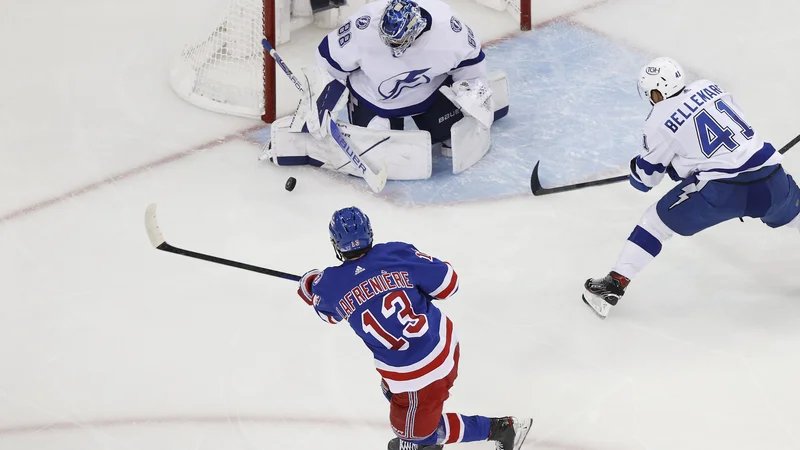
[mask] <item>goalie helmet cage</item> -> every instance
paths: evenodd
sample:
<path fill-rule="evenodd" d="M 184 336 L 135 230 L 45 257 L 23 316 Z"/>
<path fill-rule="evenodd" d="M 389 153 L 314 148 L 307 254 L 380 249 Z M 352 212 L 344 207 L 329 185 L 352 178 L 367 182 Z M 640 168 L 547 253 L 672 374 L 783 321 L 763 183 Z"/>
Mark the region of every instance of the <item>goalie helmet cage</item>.
<path fill-rule="evenodd" d="M 216 0 L 221 9 L 212 11 L 212 20 L 199 39 L 185 46 L 174 62 L 170 71 L 170 79 L 173 90 L 182 98 L 199 107 L 216 112 L 251 118 L 259 118 L 269 124 L 276 119 L 276 66 L 260 42 L 265 36 L 275 47 L 288 41 L 292 30 L 315 23 L 319 27 L 332 29 L 340 25 L 338 7 L 345 4 L 345 0 Z M 498 10 L 505 10 L 519 18 L 520 30 L 531 30 L 531 0 L 474 0 L 479 4 Z M 351 4 L 362 0 L 347 0 Z"/>

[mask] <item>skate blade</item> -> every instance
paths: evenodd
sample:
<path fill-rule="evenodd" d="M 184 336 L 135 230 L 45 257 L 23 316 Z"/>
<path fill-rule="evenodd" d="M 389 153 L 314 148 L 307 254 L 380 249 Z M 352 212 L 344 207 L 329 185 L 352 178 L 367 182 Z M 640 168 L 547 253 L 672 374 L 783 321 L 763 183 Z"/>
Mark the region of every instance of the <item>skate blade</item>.
<path fill-rule="evenodd" d="M 516 430 L 516 435 L 514 445 L 514 450 L 519 450 L 522 446 L 528 434 L 532 427 L 533 419 L 524 419 L 520 424 L 519 429 Z"/>
<path fill-rule="evenodd" d="M 607 316 L 605 316 L 601 314 L 590 304 L 586 298 L 585 294 L 582 294 L 582 299 L 584 303 L 588 306 L 595 315 L 601 319 L 605 320 Z"/>

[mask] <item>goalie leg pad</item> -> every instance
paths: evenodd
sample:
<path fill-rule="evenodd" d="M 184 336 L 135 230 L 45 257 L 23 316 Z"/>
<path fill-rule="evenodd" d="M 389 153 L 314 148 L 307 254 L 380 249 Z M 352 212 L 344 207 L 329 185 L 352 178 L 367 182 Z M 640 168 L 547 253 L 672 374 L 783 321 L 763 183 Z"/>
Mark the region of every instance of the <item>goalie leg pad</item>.
<path fill-rule="evenodd" d="M 494 113 L 494 121 L 496 121 L 508 114 L 509 110 L 509 93 L 507 77 L 505 71 L 493 71 L 488 76 L 489 85 L 492 91 L 492 98 Z"/>
<path fill-rule="evenodd" d="M 412 130 L 408 131 L 374 130 L 356 126 L 337 121 L 337 124 L 353 145 L 359 157 L 371 167 L 382 167 L 385 160 L 389 180 L 415 180 L 430 178 L 432 171 L 432 157 L 430 135 L 427 131 Z M 360 177 L 361 173 L 351 162 L 331 137 L 319 141 L 307 133 L 292 132 L 289 125 L 290 119 L 280 119 L 272 124 L 270 146 L 267 151 L 270 160 L 278 166 L 310 164 Z"/>
<path fill-rule="evenodd" d="M 452 141 L 451 145 L 453 172 L 455 174 L 461 173 L 472 166 L 485 156 L 489 149 L 491 143 L 490 134 L 490 129 L 482 124 L 475 117 L 465 116 L 451 128 Z"/>

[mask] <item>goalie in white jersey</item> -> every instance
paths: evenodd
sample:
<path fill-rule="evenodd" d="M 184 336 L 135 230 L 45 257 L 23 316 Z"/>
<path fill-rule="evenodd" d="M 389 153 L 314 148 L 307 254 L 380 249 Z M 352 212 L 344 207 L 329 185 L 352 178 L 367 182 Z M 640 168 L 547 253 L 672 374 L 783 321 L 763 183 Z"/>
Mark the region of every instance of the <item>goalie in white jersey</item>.
<path fill-rule="evenodd" d="M 338 170 L 351 168 L 346 161 L 323 145 L 328 133 L 325 114 L 336 119 L 340 110 L 347 106 L 349 124 L 340 124 L 358 148 L 367 154 L 366 159 L 386 163 L 390 179 L 423 179 L 430 176 L 432 144 L 442 144 L 442 153 L 453 158 L 454 173 L 459 173 L 481 159 L 489 147 L 489 130 L 494 121 L 508 113 L 508 93 L 504 74 L 499 71 L 489 75 L 480 40 L 469 26 L 461 21 L 451 7 L 439 0 L 384 0 L 365 4 L 341 26 L 324 37 L 315 52 L 317 65 L 323 76 L 332 80 L 320 88 L 312 84 L 313 98 L 304 99 L 291 125 L 293 133 L 301 130 L 315 139 L 284 139 L 273 130 L 274 148 L 269 156 L 278 165 L 303 164 L 322 165 Z M 403 131 L 405 118 L 412 118 L 418 130 Z M 303 147 L 305 151 L 295 152 L 291 147 Z M 278 132 L 285 124 L 276 122 Z M 369 147 L 379 141 L 377 149 Z"/>
<path fill-rule="evenodd" d="M 677 62 L 667 58 L 657 58 L 641 69 L 638 85 L 641 96 L 649 100 L 653 107 L 645 123 L 641 153 L 630 162 L 630 182 L 636 188 L 646 192 L 659 183 L 666 174 L 680 183 L 648 209 L 627 240 L 616 264 L 606 277 L 586 280 L 583 300 L 603 319 L 623 295 L 630 280 L 661 252 L 663 242 L 675 234 L 689 236 L 727 220 L 746 216 L 761 219 L 767 226 L 775 228 L 787 225 L 800 229 L 800 190 L 790 175 L 786 174 L 781 165 L 782 155 L 769 143 L 764 141 L 748 123 L 731 95 L 711 81 L 701 79 L 686 86 L 684 72 Z"/>
<path fill-rule="evenodd" d="M 479 41 L 470 27 L 462 23 L 448 5 L 438 0 L 392 0 L 387 3 L 371 2 L 362 7 L 352 19 L 323 39 L 317 50 L 317 61 L 335 80 L 326 89 L 333 94 L 327 96 L 336 100 L 346 84 L 351 95 L 349 101 L 349 117 L 352 124 L 364 127 L 382 129 L 403 129 L 403 117 L 413 117 L 418 128 L 430 131 L 432 143 L 437 143 L 449 138 L 450 126 L 463 117 L 461 111 L 439 91 L 440 86 L 456 84 L 454 89 L 484 91 L 488 96 L 486 62 Z M 318 104 L 318 110 L 332 109 L 333 104 Z"/>

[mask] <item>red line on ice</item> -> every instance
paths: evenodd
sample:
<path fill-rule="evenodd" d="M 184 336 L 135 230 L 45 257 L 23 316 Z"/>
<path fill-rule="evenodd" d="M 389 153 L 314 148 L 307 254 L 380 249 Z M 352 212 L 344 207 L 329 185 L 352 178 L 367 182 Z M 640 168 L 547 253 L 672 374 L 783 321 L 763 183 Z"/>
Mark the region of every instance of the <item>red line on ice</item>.
<path fill-rule="evenodd" d="M 71 431 L 84 429 L 101 428 L 128 427 L 152 425 L 193 425 L 208 424 L 212 425 L 237 424 L 279 425 L 283 424 L 343 427 L 348 428 L 364 427 L 385 429 L 390 434 L 390 429 L 388 421 L 382 422 L 357 419 L 346 419 L 333 416 L 324 418 L 309 416 L 302 417 L 298 416 L 241 415 L 222 416 L 133 417 L 113 419 L 102 419 L 86 421 L 78 420 L 71 422 L 66 421 L 58 422 L 45 422 L 32 424 L 4 427 L 0 427 L 0 437 L 15 434 L 26 434 L 53 431 Z"/>

